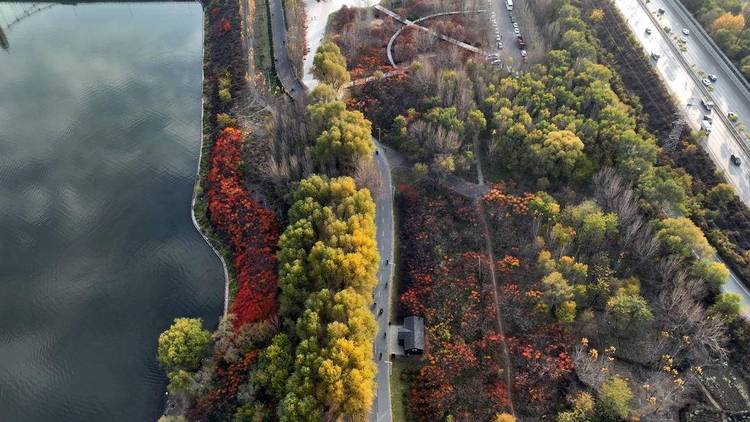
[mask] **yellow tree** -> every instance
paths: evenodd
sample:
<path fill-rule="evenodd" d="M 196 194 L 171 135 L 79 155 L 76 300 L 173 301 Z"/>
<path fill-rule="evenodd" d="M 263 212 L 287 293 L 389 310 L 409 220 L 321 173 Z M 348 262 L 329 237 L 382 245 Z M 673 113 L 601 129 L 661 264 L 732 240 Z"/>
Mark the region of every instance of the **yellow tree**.
<path fill-rule="evenodd" d="M 734 15 L 727 12 L 717 17 L 714 21 L 712 25 L 711 30 L 712 34 L 713 34 L 720 30 L 726 30 L 730 32 L 736 36 L 744 29 L 745 23 L 745 18 L 741 15 Z"/>

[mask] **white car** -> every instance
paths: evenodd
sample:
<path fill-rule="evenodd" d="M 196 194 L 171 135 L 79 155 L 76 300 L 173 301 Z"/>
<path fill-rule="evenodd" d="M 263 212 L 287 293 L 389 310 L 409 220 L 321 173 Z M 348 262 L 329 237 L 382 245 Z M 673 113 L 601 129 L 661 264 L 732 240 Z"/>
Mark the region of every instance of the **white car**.
<path fill-rule="evenodd" d="M 708 121 L 707 120 L 703 120 L 701 123 L 701 128 L 706 134 L 710 134 L 712 130 L 712 124 Z"/>
<path fill-rule="evenodd" d="M 718 78 L 715 74 L 710 74 L 709 73 L 708 78 L 711 82 L 715 82 L 719 79 Z"/>
<path fill-rule="evenodd" d="M 687 39 L 685 36 L 683 36 L 679 38 L 679 41 L 683 43 L 687 43 L 688 40 Z"/>
<path fill-rule="evenodd" d="M 685 28 L 683 28 L 682 31 L 683 34 L 687 36 L 687 35 L 691 34 L 690 33 L 689 29 Z"/>
<path fill-rule="evenodd" d="M 707 87 L 711 85 L 711 81 L 709 79 L 705 78 L 703 79 L 702 80 L 703 85 Z"/>
<path fill-rule="evenodd" d="M 503 44 L 502 42 L 498 42 L 497 45 L 498 49 L 503 49 Z"/>
<path fill-rule="evenodd" d="M 518 23 L 515 23 L 514 21 L 513 26 L 514 28 L 518 28 L 519 27 Z"/>
<path fill-rule="evenodd" d="M 519 28 L 514 28 L 514 34 L 516 35 L 520 35 L 520 31 Z"/>
<path fill-rule="evenodd" d="M 525 50 L 521 50 L 521 52 L 520 52 L 522 57 L 525 57 L 523 58 L 527 57 L 527 51 Z"/>
<path fill-rule="evenodd" d="M 646 34 L 649 35 L 652 33 L 652 29 L 650 28 L 646 28 L 645 31 Z"/>

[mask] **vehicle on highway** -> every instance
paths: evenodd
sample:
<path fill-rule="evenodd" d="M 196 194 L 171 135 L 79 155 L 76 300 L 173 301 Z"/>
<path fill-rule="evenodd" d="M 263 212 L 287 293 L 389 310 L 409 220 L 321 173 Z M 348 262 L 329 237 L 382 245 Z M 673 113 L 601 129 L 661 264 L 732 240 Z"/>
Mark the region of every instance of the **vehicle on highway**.
<path fill-rule="evenodd" d="M 690 33 L 689 29 L 685 28 L 683 28 L 682 31 L 683 34 L 687 36 L 687 35 L 691 34 Z"/>
<path fill-rule="evenodd" d="M 513 32 L 515 33 L 513 34 L 520 35 L 520 31 L 519 28 L 514 28 Z"/>
<path fill-rule="evenodd" d="M 713 74 L 709 74 L 708 77 L 708 79 L 712 82 L 716 82 L 718 79 L 717 75 Z"/>
<path fill-rule="evenodd" d="M 497 45 L 498 49 L 503 49 L 503 44 L 502 42 L 498 42 Z"/>
<path fill-rule="evenodd" d="M 666 12 L 665 11 L 663 8 L 659 8 L 658 10 L 658 14 L 661 15 L 662 15 Z"/>
<path fill-rule="evenodd" d="M 702 81 L 703 85 L 707 87 L 711 85 L 711 81 L 707 78 L 706 78 L 702 79 Z"/>
<path fill-rule="evenodd" d="M 667 26 L 666 26 L 663 28 L 665 32 L 670 33 L 671 31 L 671 27 Z"/>
<path fill-rule="evenodd" d="M 518 35 L 517 38 L 517 44 L 520 49 L 524 49 L 526 45 L 524 38 L 520 35 Z"/>
<path fill-rule="evenodd" d="M 650 28 L 646 28 L 645 31 L 646 34 L 650 35 L 652 33 L 652 29 Z"/>
<path fill-rule="evenodd" d="M 522 57 L 526 58 L 527 56 L 527 52 L 525 49 L 523 51 L 522 49 L 520 53 Z"/>
<path fill-rule="evenodd" d="M 730 111 L 730 112 L 727 113 L 727 117 L 730 121 L 735 122 L 738 120 L 738 115 L 737 117 L 736 113 Z"/>
<path fill-rule="evenodd" d="M 518 23 L 514 22 L 512 26 L 515 28 L 519 28 L 519 27 Z"/>
<path fill-rule="evenodd" d="M 513 9 L 513 0 L 506 0 L 506 6 L 507 10 L 512 11 Z"/>
<path fill-rule="evenodd" d="M 654 61 L 658 61 L 660 59 L 660 55 L 656 53 L 654 53 L 652 52 L 650 56 L 651 56 L 651 57 Z"/>
<path fill-rule="evenodd" d="M 683 44 L 688 42 L 687 38 L 684 36 L 683 36 L 679 38 L 679 41 L 683 43 Z"/>
<path fill-rule="evenodd" d="M 702 105 L 706 110 L 711 111 L 715 105 L 712 101 L 707 101 L 709 100 L 702 99 L 701 102 Z"/>
<path fill-rule="evenodd" d="M 736 156 L 737 155 L 732 154 L 730 158 L 730 160 L 734 166 L 739 166 L 741 165 L 741 161 L 740 157 Z"/>
<path fill-rule="evenodd" d="M 701 123 L 701 130 L 703 130 L 706 134 L 710 134 L 712 130 L 712 125 L 710 121 L 704 119 Z"/>

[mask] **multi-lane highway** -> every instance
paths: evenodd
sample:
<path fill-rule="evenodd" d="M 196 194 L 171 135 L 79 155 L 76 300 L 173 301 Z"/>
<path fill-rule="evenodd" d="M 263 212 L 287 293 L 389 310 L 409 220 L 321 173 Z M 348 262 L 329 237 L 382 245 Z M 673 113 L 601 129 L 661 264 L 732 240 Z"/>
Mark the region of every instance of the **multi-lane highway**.
<path fill-rule="evenodd" d="M 740 142 L 748 142 L 737 138 L 738 131 L 726 117 L 729 111 L 738 115 L 738 123 L 750 124 L 750 93 L 736 75 L 721 59 L 711 46 L 706 36 L 694 22 L 679 9 L 674 0 L 653 0 L 648 3 L 637 0 L 615 0 L 616 5 L 627 20 L 632 31 L 648 53 L 658 53 L 661 57 L 655 66 L 681 107 L 687 111 L 688 121 L 692 128 L 698 130 L 705 111 L 700 103 L 701 99 L 712 99 L 716 105 L 713 114 L 713 130 L 706 140 L 705 147 L 717 165 L 735 187 L 739 196 L 746 204 L 750 205 L 750 155 L 745 151 L 750 151 L 747 145 L 743 146 Z M 686 36 L 685 51 L 680 51 L 676 44 L 677 39 L 683 36 L 683 28 L 689 29 L 690 34 Z M 708 89 L 700 82 L 710 73 L 719 78 Z M 736 166 L 729 161 L 732 154 L 739 156 L 743 162 L 741 166 Z M 668 27 L 672 30 L 668 34 L 663 27 Z M 659 8 L 665 9 L 663 14 L 658 13 Z M 646 32 L 647 28 L 651 28 L 651 35 Z"/>
<path fill-rule="evenodd" d="M 614 0 L 615 4 L 626 19 L 631 30 L 643 46 L 647 54 L 655 53 L 661 56 L 655 65 L 658 72 L 682 109 L 686 112 L 688 123 L 692 128 L 698 130 L 706 111 L 701 104 L 702 99 L 713 101 L 716 105 L 713 112 L 713 129 L 705 141 L 704 147 L 718 167 L 735 187 L 738 195 L 746 204 L 750 205 L 750 156 L 744 137 L 726 116 L 729 111 L 738 115 L 738 123 L 750 124 L 750 93 L 742 82 L 721 58 L 711 45 L 705 33 L 671 0 L 651 0 L 648 4 L 641 0 Z M 750 291 L 732 273 L 723 289 L 741 296 L 743 313 L 750 318 Z M 718 79 L 707 88 L 701 81 L 710 74 L 716 75 Z M 736 166 L 729 161 L 732 154 L 739 156 L 742 160 L 742 166 Z M 687 40 L 683 49 L 678 48 L 677 40 L 684 36 Z M 683 29 L 688 29 L 689 35 L 683 35 Z M 665 13 L 659 13 L 660 7 Z"/>

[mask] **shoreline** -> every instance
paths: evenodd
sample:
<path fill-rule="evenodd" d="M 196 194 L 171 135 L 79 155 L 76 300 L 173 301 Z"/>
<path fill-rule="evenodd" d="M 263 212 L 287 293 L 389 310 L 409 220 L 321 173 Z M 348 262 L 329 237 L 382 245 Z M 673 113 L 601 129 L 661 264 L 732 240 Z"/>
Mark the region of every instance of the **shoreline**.
<path fill-rule="evenodd" d="M 224 300 L 222 316 L 226 316 L 228 311 L 230 277 L 225 259 L 208 237 L 196 218 L 195 209 L 198 197 L 197 191 L 203 184 L 203 178 L 201 175 L 201 169 L 203 165 L 204 156 L 203 151 L 205 144 L 205 137 L 204 126 L 206 99 L 204 89 L 206 81 L 205 76 L 206 54 L 206 32 L 207 21 L 206 12 L 202 3 L 198 3 L 201 5 L 202 28 L 201 48 L 202 48 L 201 73 L 201 106 L 200 135 L 199 152 L 194 180 L 190 209 L 191 219 L 195 228 L 214 253 L 220 260 L 224 276 Z"/>

